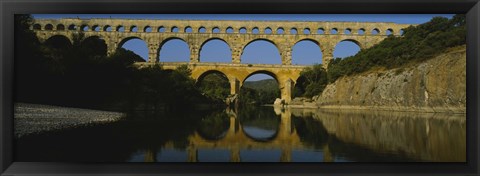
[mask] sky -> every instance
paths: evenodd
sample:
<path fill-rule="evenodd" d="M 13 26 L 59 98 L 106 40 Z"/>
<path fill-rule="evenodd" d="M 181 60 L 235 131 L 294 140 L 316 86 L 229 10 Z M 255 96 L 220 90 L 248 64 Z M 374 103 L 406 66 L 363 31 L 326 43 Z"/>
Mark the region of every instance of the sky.
<path fill-rule="evenodd" d="M 139 19 L 179 19 L 202 20 L 276 20 L 299 21 L 345 21 L 368 22 L 392 22 L 402 24 L 419 24 L 427 22 L 436 16 L 451 18 L 454 14 L 31 14 L 35 19 L 79 18 L 83 19 L 96 18 L 116 18 Z M 260 40 L 247 45 L 244 50 L 241 57 L 242 63 L 263 64 L 281 64 L 280 55 L 277 48 L 272 44 L 268 42 Z M 292 64 L 297 65 L 309 65 L 322 63 L 322 53 L 317 45 L 310 41 L 303 41 L 296 44 L 292 49 Z M 219 40 L 212 40 L 204 45 L 200 53 L 200 62 L 231 62 L 231 52 L 227 44 Z M 169 41 L 163 45 L 160 51 L 160 62 L 189 62 L 189 52 L 188 45 L 184 42 L 178 39 Z M 338 57 L 342 58 L 354 55 L 361 49 L 357 45 L 352 42 L 345 41 L 337 44 L 333 53 L 334 58 Z M 132 51 L 139 55 L 144 59 L 148 59 L 148 52 L 147 45 L 142 41 L 138 39 L 133 39 L 126 42 L 122 47 Z M 247 81 L 266 79 L 271 79 L 269 75 L 260 74 L 249 77 Z"/>

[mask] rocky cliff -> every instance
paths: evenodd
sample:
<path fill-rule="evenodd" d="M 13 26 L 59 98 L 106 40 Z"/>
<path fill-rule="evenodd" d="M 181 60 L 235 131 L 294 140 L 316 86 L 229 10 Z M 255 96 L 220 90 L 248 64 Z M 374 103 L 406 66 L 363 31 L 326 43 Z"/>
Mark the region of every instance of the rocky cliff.
<path fill-rule="evenodd" d="M 401 68 L 386 70 L 379 69 L 365 73 L 341 78 L 330 84 L 325 88 L 321 95 L 314 97 L 315 104 L 323 108 L 378 109 L 408 111 L 437 112 L 447 112 L 466 113 L 466 45 L 461 47 L 451 48 L 443 54 L 439 55 L 424 62 Z"/>

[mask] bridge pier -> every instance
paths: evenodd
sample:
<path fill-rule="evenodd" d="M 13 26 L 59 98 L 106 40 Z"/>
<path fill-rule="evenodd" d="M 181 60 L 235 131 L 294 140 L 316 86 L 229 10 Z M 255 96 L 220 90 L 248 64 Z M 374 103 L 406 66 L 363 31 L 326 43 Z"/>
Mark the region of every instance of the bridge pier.
<path fill-rule="evenodd" d="M 197 149 L 194 147 L 188 147 L 187 150 L 187 156 L 188 154 L 187 162 L 198 162 L 198 157 L 197 153 L 198 153 Z"/>
<path fill-rule="evenodd" d="M 295 82 L 289 78 L 288 78 L 284 81 L 280 81 L 280 83 L 281 99 L 287 104 L 291 102 L 292 98 L 291 98 Z"/>
<path fill-rule="evenodd" d="M 240 82 L 237 78 L 233 77 L 230 77 L 232 78 L 229 78 L 230 86 L 230 94 L 233 95 L 238 94 L 239 92 L 239 90 L 241 86 L 240 87 Z"/>

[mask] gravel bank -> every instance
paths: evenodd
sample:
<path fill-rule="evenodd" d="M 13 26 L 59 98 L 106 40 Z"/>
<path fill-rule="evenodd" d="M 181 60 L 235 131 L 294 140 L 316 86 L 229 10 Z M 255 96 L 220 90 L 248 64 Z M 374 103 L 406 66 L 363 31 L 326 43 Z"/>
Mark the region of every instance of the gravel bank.
<path fill-rule="evenodd" d="M 43 132 L 63 129 L 98 124 L 108 123 L 120 120 L 126 114 L 122 113 L 76 108 L 70 108 L 46 105 L 20 103 L 16 103 L 15 106 L 14 116 L 15 130 L 15 136 L 18 138 L 26 135 L 39 133 Z"/>

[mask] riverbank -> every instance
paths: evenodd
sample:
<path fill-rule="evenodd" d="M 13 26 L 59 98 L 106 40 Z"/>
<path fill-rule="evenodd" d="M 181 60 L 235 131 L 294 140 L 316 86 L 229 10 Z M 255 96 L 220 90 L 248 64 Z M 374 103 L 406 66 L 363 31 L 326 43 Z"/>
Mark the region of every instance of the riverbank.
<path fill-rule="evenodd" d="M 73 108 L 55 106 L 23 103 L 16 103 L 14 110 L 15 135 L 18 139 L 23 136 L 45 132 L 70 128 L 74 128 L 96 124 L 103 124 L 117 121 L 125 117 L 125 113 L 103 111 L 87 109 Z"/>

